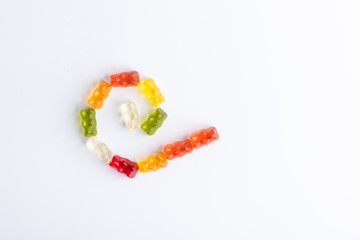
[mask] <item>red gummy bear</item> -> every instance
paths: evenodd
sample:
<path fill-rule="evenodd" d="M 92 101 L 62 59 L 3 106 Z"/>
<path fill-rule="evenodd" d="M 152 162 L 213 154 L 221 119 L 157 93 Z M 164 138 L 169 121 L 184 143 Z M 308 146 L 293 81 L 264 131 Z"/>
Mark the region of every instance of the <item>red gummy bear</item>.
<path fill-rule="evenodd" d="M 118 172 L 123 173 L 129 177 L 130 178 L 134 178 L 136 175 L 139 168 L 138 167 L 137 163 L 135 162 L 130 161 L 129 159 L 123 158 L 117 155 L 114 155 L 110 163 L 108 164 L 113 168 L 115 168 Z"/>
<path fill-rule="evenodd" d="M 173 159 L 177 157 L 181 157 L 185 155 L 186 154 L 191 153 L 193 150 L 193 148 L 189 140 L 185 140 L 183 141 L 178 141 L 164 146 L 163 151 L 167 159 L 169 160 Z"/>
<path fill-rule="evenodd" d="M 114 87 L 121 87 L 136 86 L 138 85 L 140 81 L 139 79 L 139 75 L 137 71 L 129 71 L 131 72 L 126 72 L 110 75 L 111 85 Z"/>
<path fill-rule="evenodd" d="M 215 127 L 211 127 L 209 128 L 200 130 L 194 133 L 189 136 L 189 141 L 190 141 L 192 146 L 197 149 L 205 145 L 209 144 L 214 141 L 220 138 L 217 131 Z"/>

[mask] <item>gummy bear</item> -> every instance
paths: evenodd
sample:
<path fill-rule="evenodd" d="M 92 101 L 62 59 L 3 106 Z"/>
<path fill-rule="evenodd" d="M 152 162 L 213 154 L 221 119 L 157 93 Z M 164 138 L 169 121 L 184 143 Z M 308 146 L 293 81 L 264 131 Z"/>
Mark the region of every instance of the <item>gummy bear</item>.
<path fill-rule="evenodd" d="M 211 127 L 209 128 L 200 130 L 194 133 L 189 136 L 189 141 L 190 141 L 192 146 L 197 149 L 205 145 L 209 144 L 214 141 L 220 138 L 217 131 L 215 127 Z"/>
<path fill-rule="evenodd" d="M 135 162 L 130 161 L 129 159 L 123 158 L 117 155 L 114 155 L 110 163 L 108 164 L 113 168 L 115 168 L 118 172 L 123 173 L 129 177 L 130 178 L 134 178 L 136 175 L 139 168 L 138 167 L 137 163 Z"/>
<path fill-rule="evenodd" d="M 137 86 L 139 83 L 139 75 L 137 71 L 129 71 L 131 72 L 126 72 L 110 75 L 111 85 L 114 87 L 120 87 Z"/>
<path fill-rule="evenodd" d="M 185 140 L 183 141 L 178 141 L 164 146 L 163 151 L 164 152 L 167 159 L 169 160 L 173 159 L 177 157 L 181 157 L 193 151 L 193 148 L 189 140 Z"/>
<path fill-rule="evenodd" d="M 129 130 L 136 129 L 139 127 L 139 115 L 137 111 L 136 104 L 132 102 L 127 102 L 129 103 L 125 103 L 121 104 L 120 109 L 123 119 L 126 125 Z"/>
<path fill-rule="evenodd" d="M 97 130 L 96 126 L 97 126 L 96 118 L 96 114 L 94 109 L 90 108 L 86 108 L 81 110 L 80 109 L 80 114 L 82 130 L 85 137 L 97 136 Z"/>
<path fill-rule="evenodd" d="M 139 167 L 140 172 L 144 173 L 159 170 L 157 169 L 165 168 L 167 165 L 167 160 L 164 153 L 162 152 L 161 152 L 148 156 L 142 160 L 137 163 Z"/>
<path fill-rule="evenodd" d="M 91 106 L 96 109 L 100 109 L 103 105 L 104 100 L 108 97 L 109 93 L 111 90 L 111 85 L 105 81 L 101 81 L 97 87 L 95 89 L 92 94 L 88 99 L 87 103 Z"/>
<path fill-rule="evenodd" d="M 153 135 L 162 125 L 162 124 L 167 117 L 167 115 L 161 108 L 157 108 L 148 115 L 146 119 L 142 122 L 141 126 L 142 130 L 146 132 L 149 135 Z"/>
<path fill-rule="evenodd" d="M 158 107 L 161 103 L 165 101 L 165 99 L 164 97 L 157 86 L 156 85 L 153 79 L 149 78 L 148 78 L 139 83 L 138 87 L 139 89 L 146 98 L 156 107 Z"/>
<path fill-rule="evenodd" d="M 108 164 L 112 159 L 114 155 L 111 151 L 107 146 L 107 145 L 103 143 L 95 136 L 91 137 L 90 137 L 86 143 L 87 148 L 96 156 Z"/>

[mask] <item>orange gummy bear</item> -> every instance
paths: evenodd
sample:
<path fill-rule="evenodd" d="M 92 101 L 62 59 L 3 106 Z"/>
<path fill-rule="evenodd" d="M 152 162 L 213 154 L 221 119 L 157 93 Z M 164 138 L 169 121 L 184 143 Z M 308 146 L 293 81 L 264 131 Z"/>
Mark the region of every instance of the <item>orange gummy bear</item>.
<path fill-rule="evenodd" d="M 168 165 L 167 160 L 164 153 L 162 152 L 161 152 L 148 156 L 142 160 L 137 163 L 139 168 L 140 172 L 144 173 L 158 170 L 159 169 L 164 168 Z"/>
<path fill-rule="evenodd" d="M 167 159 L 170 160 L 175 158 L 184 156 L 184 155 L 192 152 L 193 150 L 193 148 L 189 140 L 185 140 L 183 141 L 178 141 L 164 146 L 163 150 Z"/>
<path fill-rule="evenodd" d="M 209 128 L 200 130 L 194 133 L 189 136 L 189 141 L 190 141 L 192 146 L 197 149 L 210 143 L 218 139 L 219 139 L 219 135 L 215 127 L 211 127 Z"/>
<path fill-rule="evenodd" d="M 108 97 L 110 90 L 111 92 L 112 87 L 110 84 L 105 81 L 101 81 L 97 87 L 94 90 L 91 96 L 88 98 L 87 103 L 92 107 L 96 109 L 100 109 L 103 105 L 104 100 Z"/>

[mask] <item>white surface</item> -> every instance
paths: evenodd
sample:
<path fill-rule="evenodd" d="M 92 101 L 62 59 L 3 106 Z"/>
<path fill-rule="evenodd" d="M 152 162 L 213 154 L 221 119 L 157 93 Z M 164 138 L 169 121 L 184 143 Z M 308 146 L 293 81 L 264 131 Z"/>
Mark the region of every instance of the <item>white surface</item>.
<path fill-rule="evenodd" d="M 360 65 L 359 1 L 328 1 L 314 0 L 292 1 L 225 1 L 192 0 L 186 1 L 69 1 L 19 1 L 1 0 L 0 10 L 1 136 L 0 185 L 0 239 L 203 239 L 360 239 L 360 223 L 360 110 Z M 83 98 L 95 82 L 109 74 L 128 70 L 138 70 L 142 78 L 153 77 L 167 99 L 161 106 L 169 115 L 162 128 L 151 138 L 138 131 L 128 131 L 119 118 L 116 108 L 120 103 L 133 100 L 138 104 L 140 115 L 150 110 L 150 106 L 135 89 L 114 89 L 98 114 L 98 135 L 116 154 L 133 159 L 158 151 L 161 145 L 181 139 L 196 129 L 213 125 L 217 127 L 221 139 L 180 159 L 172 160 L 166 169 L 128 179 L 96 158 L 87 150 L 76 120 L 77 110 L 84 106 Z"/>

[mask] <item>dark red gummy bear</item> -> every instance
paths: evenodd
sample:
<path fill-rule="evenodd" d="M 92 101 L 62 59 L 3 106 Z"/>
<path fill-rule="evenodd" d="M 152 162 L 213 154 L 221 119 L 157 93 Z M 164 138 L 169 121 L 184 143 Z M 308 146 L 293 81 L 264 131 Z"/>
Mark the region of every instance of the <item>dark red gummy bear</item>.
<path fill-rule="evenodd" d="M 137 163 L 135 162 L 130 161 L 129 159 L 123 158 L 117 155 L 114 155 L 110 163 L 108 164 L 113 168 L 115 168 L 118 172 L 123 173 L 129 177 L 130 178 L 134 178 L 136 175 L 139 168 L 138 167 Z"/>
<path fill-rule="evenodd" d="M 129 71 L 131 72 L 126 72 L 110 75 L 110 78 L 112 87 L 123 87 L 136 86 L 138 85 L 140 81 L 138 72 L 136 71 Z"/>

